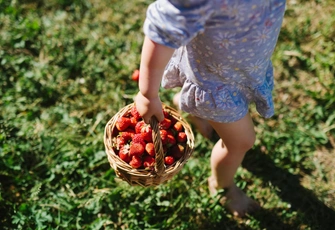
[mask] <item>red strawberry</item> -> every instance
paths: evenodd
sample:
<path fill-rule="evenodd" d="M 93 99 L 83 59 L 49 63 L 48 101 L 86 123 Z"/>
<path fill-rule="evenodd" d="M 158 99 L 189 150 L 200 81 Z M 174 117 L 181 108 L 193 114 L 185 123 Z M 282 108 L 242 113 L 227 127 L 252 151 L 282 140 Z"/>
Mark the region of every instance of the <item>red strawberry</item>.
<path fill-rule="evenodd" d="M 121 136 L 117 136 L 114 140 L 114 145 L 117 150 L 120 150 L 123 146 L 127 144 L 127 141 Z"/>
<path fill-rule="evenodd" d="M 135 117 L 131 116 L 130 119 L 131 122 L 130 127 L 134 129 L 136 125 L 138 122 L 138 121 Z"/>
<path fill-rule="evenodd" d="M 145 124 L 146 125 L 144 121 L 142 120 L 138 122 L 135 127 L 135 133 L 141 133 L 142 128 Z"/>
<path fill-rule="evenodd" d="M 178 145 L 174 145 L 171 149 L 170 152 L 171 156 L 172 156 L 176 159 L 180 159 L 184 154 L 185 150 L 184 146 L 180 144 L 176 144 Z"/>
<path fill-rule="evenodd" d="M 129 154 L 129 145 L 125 145 L 123 146 L 122 146 L 119 152 L 119 157 L 124 161 L 127 163 L 129 163 L 131 159 L 130 155 Z"/>
<path fill-rule="evenodd" d="M 167 141 L 166 145 L 169 147 L 174 146 L 176 144 L 176 140 L 174 136 L 169 134 L 167 136 Z"/>
<path fill-rule="evenodd" d="M 145 147 L 146 152 L 149 154 L 149 155 L 154 157 L 155 155 L 155 151 L 154 144 L 152 143 L 147 143 Z"/>
<path fill-rule="evenodd" d="M 176 122 L 178 122 L 178 119 L 174 118 L 176 117 L 170 116 L 169 120 L 170 119 L 172 123 L 173 126 Z"/>
<path fill-rule="evenodd" d="M 152 135 L 152 131 L 148 132 L 141 133 L 141 134 L 143 138 L 146 142 L 153 142 Z"/>
<path fill-rule="evenodd" d="M 114 137 L 118 136 L 119 132 L 120 131 L 116 128 L 115 127 L 112 131 L 112 136 Z"/>
<path fill-rule="evenodd" d="M 143 159 L 143 166 L 146 168 L 154 167 L 155 163 L 155 159 L 151 156 L 145 156 Z"/>
<path fill-rule="evenodd" d="M 131 161 L 130 160 L 129 164 L 131 167 L 136 169 L 141 167 L 142 165 L 142 161 L 141 157 L 137 156 L 132 156 Z"/>
<path fill-rule="evenodd" d="M 150 125 L 145 124 L 142 128 L 141 131 L 142 136 L 145 141 L 148 142 L 153 142 L 152 135 L 152 129 Z"/>
<path fill-rule="evenodd" d="M 135 105 L 131 108 L 130 112 L 132 117 L 134 117 L 137 121 L 141 119 L 141 116 L 137 110 Z"/>
<path fill-rule="evenodd" d="M 160 130 L 161 129 L 165 129 L 165 130 L 169 128 L 170 127 L 172 123 L 171 119 L 165 118 L 164 119 L 164 120 L 159 123 Z"/>
<path fill-rule="evenodd" d="M 177 133 L 177 142 L 182 143 L 186 142 L 187 140 L 187 136 L 185 132 L 181 132 Z"/>
<path fill-rule="evenodd" d="M 139 79 L 140 74 L 139 76 L 140 71 L 137 69 L 133 71 L 131 78 L 133 81 L 138 81 Z"/>
<path fill-rule="evenodd" d="M 161 131 L 160 129 L 160 133 L 162 144 L 165 145 L 167 144 L 167 138 L 168 134 L 167 130 L 162 129 Z"/>
<path fill-rule="evenodd" d="M 145 146 L 140 143 L 131 143 L 130 146 L 129 152 L 130 156 L 142 156 L 145 150 Z"/>
<path fill-rule="evenodd" d="M 164 159 L 164 161 L 166 165 L 170 165 L 174 163 L 175 161 L 174 157 L 172 156 L 166 156 Z"/>
<path fill-rule="evenodd" d="M 116 127 L 119 131 L 123 131 L 129 127 L 131 123 L 130 119 L 126 117 L 122 117 L 118 118 L 115 125 Z"/>
<path fill-rule="evenodd" d="M 136 132 L 132 129 L 128 128 L 127 129 L 121 132 L 120 131 L 120 136 L 124 138 L 126 142 L 127 141 L 128 141 L 132 139 L 135 133 Z"/>
<path fill-rule="evenodd" d="M 170 113 L 167 111 L 163 109 L 163 113 L 165 118 L 170 118 Z"/>
<path fill-rule="evenodd" d="M 135 133 L 141 133 L 143 138 L 146 142 L 150 142 L 154 141 L 152 139 L 152 129 L 150 125 L 145 123 L 142 119 L 141 121 L 138 122 L 135 127 Z"/>
<path fill-rule="evenodd" d="M 141 133 L 137 133 L 135 134 L 134 135 L 132 141 L 134 143 L 139 143 L 143 145 L 145 145 L 145 139 L 144 141 L 143 137 Z"/>
<path fill-rule="evenodd" d="M 183 126 L 181 122 L 179 121 L 177 121 L 173 126 L 173 130 L 177 131 L 175 132 L 179 132 L 183 131 Z"/>

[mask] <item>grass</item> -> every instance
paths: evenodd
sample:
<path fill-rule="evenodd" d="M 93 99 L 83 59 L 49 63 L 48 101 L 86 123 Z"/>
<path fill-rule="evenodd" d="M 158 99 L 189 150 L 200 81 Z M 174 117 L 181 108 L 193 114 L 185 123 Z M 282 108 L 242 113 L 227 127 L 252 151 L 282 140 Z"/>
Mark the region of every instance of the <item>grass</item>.
<path fill-rule="evenodd" d="M 193 156 L 180 173 L 167 183 L 154 188 L 131 187 L 119 181 L 109 164 L 104 150 L 103 133 L 105 124 L 120 108 L 131 102 L 137 90 L 137 84 L 129 79 L 132 71 L 138 67 L 143 36 L 142 28 L 146 7 L 151 1 L 60 0 L 42 1 L 0 1 L 0 90 L 0 229 L 323 229 L 331 229 L 335 224 L 335 172 L 334 168 L 335 130 L 335 54 L 334 41 L 335 5 L 331 0 L 319 1 L 288 1 L 284 23 L 273 59 L 276 85 L 274 92 L 276 115 L 270 119 L 263 119 L 251 108 L 257 131 L 257 141 L 255 146 L 247 155 L 236 177 L 238 185 L 262 204 L 261 212 L 243 219 L 236 219 L 208 196 L 206 180 L 210 172 L 209 165 L 210 150 L 218 138 L 207 140 L 194 130 L 196 147 Z M 162 101 L 170 104 L 174 90 L 161 90 Z"/>

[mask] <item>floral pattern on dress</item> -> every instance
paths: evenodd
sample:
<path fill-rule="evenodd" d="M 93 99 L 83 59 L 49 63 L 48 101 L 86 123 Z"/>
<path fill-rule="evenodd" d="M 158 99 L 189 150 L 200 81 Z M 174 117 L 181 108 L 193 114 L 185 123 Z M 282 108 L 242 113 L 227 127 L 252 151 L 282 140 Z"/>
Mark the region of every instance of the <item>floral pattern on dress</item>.
<path fill-rule="evenodd" d="M 235 35 L 234 33 L 230 33 L 226 32 L 227 33 L 220 33 L 216 36 L 214 36 L 214 44 L 218 44 L 219 48 L 224 48 L 228 49 L 229 47 L 233 47 L 236 43 Z"/>

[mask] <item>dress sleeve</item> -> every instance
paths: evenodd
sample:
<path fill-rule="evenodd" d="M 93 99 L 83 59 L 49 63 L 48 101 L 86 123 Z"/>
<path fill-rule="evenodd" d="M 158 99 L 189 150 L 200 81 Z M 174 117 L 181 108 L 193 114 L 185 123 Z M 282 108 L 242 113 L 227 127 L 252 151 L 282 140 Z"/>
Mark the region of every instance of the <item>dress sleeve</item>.
<path fill-rule="evenodd" d="M 146 36 L 155 42 L 172 48 L 178 48 L 181 46 L 185 45 L 193 39 L 196 35 L 204 30 L 204 26 L 207 20 L 213 12 L 212 0 L 157 0 L 157 1 L 149 5 L 146 16 L 143 29 Z"/>

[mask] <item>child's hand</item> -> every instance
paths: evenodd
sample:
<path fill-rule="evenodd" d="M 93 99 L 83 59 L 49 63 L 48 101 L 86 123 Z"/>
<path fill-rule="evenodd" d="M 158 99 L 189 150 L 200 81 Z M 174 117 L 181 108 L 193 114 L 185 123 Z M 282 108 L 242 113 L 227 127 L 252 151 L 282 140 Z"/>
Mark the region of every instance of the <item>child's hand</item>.
<path fill-rule="evenodd" d="M 164 120 L 164 116 L 162 107 L 162 103 L 158 95 L 157 96 L 157 97 L 152 98 L 148 98 L 144 96 L 143 96 L 140 91 L 135 98 L 135 102 L 136 108 L 139 113 L 142 117 L 145 123 L 149 123 L 150 120 L 152 116 L 155 116 L 159 122 L 163 120 Z"/>

